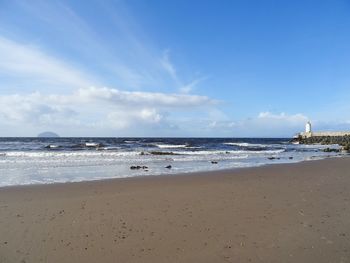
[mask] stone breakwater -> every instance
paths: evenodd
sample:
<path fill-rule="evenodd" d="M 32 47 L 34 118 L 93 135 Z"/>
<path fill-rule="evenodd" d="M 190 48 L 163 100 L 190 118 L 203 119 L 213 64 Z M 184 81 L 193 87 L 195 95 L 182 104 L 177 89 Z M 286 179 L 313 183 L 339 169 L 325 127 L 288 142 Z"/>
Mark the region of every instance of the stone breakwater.
<path fill-rule="evenodd" d="M 343 150 L 349 152 L 350 150 L 350 133 L 340 133 L 342 132 L 336 133 L 324 133 L 318 132 L 320 133 L 312 133 L 311 136 L 303 136 L 303 133 L 301 134 L 296 138 L 291 141 L 293 142 L 297 142 L 300 144 L 319 144 L 326 145 L 337 144 L 341 146 Z"/>
<path fill-rule="evenodd" d="M 346 131 L 348 132 L 303 132 L 298 135 L 305 138 L 314 137 L 341 137 L 348 136 L 350 135 L 350 131 Z"/>

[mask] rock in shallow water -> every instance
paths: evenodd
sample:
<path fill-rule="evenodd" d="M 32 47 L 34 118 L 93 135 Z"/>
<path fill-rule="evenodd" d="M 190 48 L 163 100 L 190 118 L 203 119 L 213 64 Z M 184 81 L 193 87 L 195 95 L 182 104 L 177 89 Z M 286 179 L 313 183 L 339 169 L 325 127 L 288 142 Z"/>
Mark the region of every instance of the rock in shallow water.
<path fill-rule="evenodd" d="M 146 166 L 138 166 L 140 165 L 134 166 L 135 165 L 131 166 L 130 167 L 131 170 L 148 169 L 148 167 Z"/>

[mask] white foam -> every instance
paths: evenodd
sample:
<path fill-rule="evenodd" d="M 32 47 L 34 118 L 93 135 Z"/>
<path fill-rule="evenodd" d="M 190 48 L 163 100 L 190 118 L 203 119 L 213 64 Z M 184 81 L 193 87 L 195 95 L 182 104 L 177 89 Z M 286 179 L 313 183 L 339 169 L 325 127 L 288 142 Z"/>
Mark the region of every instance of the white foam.
<path fill-rule="evenodd" d="M 107 146 L 109 147 L 98 148 L 98 150 L 109 150 L 107 151 L 117 150 L 121 149 L 121 147 L 117 147 Z"/>
<path fill-rule="evenodd" d="M 130 144 L 135 143 L 141 142 L 139 140 L 135 141 L 126 140 L 125 142 L 124 140 L 124 142 L 129 144 L 130 142 Z"/>
<path fill-rule="evenodd" d="M 243 142 L 238 142 L 236 143 L 232 142 L 227 142 L 229 143 L 224 143 L 222 144 L 235 146 L 246 147 L 267 147 L 267 145 L 261 144 L 255 144 Z"/>
<path fill-rule="evenodd" d="M 91 142 L 86 142 L 85 145 L 87 147 L 97 147 L 101 145 L 99 143 Z"/>
<path fill-rule="evenodd" d="M 181 145 L 165 144 L 154 144 L 159 148 L 185 148 L 188 146 L 186 145 Z"/>
<path fill-rule="evenodd" d="M 227 155 L 232 154 L 236 155 L 247 154 L 276 154 L 281 153 L 285 151 L 284 149 L 279 149 L 278 150 L 274 150 L 254 151 L 243 150 L 233 151 L 234 150 L 226 151 L 221 151 L 217 150 L 209 151 L 179 151 L 173 152 L 177 154 L 188 155 Z"/>
<path fill-rule="evenodd" d="M 112 157 L 125 156 L 134 156 L 139 155 L 139 152 L 133 151 L 128 152 L 106 151 L 76 151 L 72 152 L 60 151 L 59 152 L 55 151 L 56 152 L 48 151 L 49 152 L 35 151 L 28 152 L 22 151 L 15 151 L 13 152 L 7 152 L 5 156 L 10 157 L 24 157 L 37 158 L 41 158 L 60 157 L 58 158 L 67 157 L 104 157 L 108 156 Z"/>
<path fill-rule="evenodd" d="M 223 155 L 190 155 L 192 156 L 186 155 L 179 155 L 173 158 L 172 159 L 172 160 L 177 162 L 181 161 L 182 162 L 204 161 L 221 160 L 219 161 L 228 160 L 237 160 L 246 159 L 250 156 L 248 155 L 236 155 L 227 154 Z"/>
<path fill-rule="evenodd" d="M 48 148 L 52 148 L 53 149 L 61 147 L 57 145 L 50 144 L 49 146 L 48 144 Z"/>

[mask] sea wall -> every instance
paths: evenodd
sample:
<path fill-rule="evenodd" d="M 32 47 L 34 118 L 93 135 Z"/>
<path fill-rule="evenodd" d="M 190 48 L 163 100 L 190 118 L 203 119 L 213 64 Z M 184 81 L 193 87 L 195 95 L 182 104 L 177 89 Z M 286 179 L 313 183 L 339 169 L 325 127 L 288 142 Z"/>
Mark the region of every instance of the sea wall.
<path fill-rule="evenodd" d="M 309 132 L 311 133 L 303 132 L 298 135 L 302 137 L 304 138 L 317 137 L 341 137 L 345 136 L 350 135 L 350 131 L 342 131 L 340 132 Z"/>
<path fill-rule="evenodd" d="M 332 137 L 336 137 L 350 135 L 350 134 L 349 130 L 348 132 L 312 132 L 312 136 L 321 137 L 323 136 L 324 137 L 328 136 Z"/>
<path fill-rule="evenodd" d="M 350 132 L 317 132 L 313 133 L 302 133 L 296 138 L 292 141 L 297 142 L 301 144 L 321 144 L 326 145 L 333 144 L 337 144 L 344 147 L 343 148 L 344 150 L 349 151 L 350 149 Z"/>

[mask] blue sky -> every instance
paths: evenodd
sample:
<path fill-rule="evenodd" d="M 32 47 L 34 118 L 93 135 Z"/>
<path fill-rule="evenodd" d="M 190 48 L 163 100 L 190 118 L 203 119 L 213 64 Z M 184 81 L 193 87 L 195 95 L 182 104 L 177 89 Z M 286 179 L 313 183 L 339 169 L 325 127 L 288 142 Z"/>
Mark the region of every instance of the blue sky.
<path fill-rule="evenodd" d="M 350 15 L 350 3 L 346 1 L 214 1 L 186 0 L 166 1 L 157 0 L 91 1 L 0 1 L 0 136 L 33 136 L 42 131 L 51 130 L 63 136 L 158 136 L 271 137 L 290 136 L 303 129 L 305 121 L 311 120 L 315 128 L 321 130 L 350 129 Z"/>

